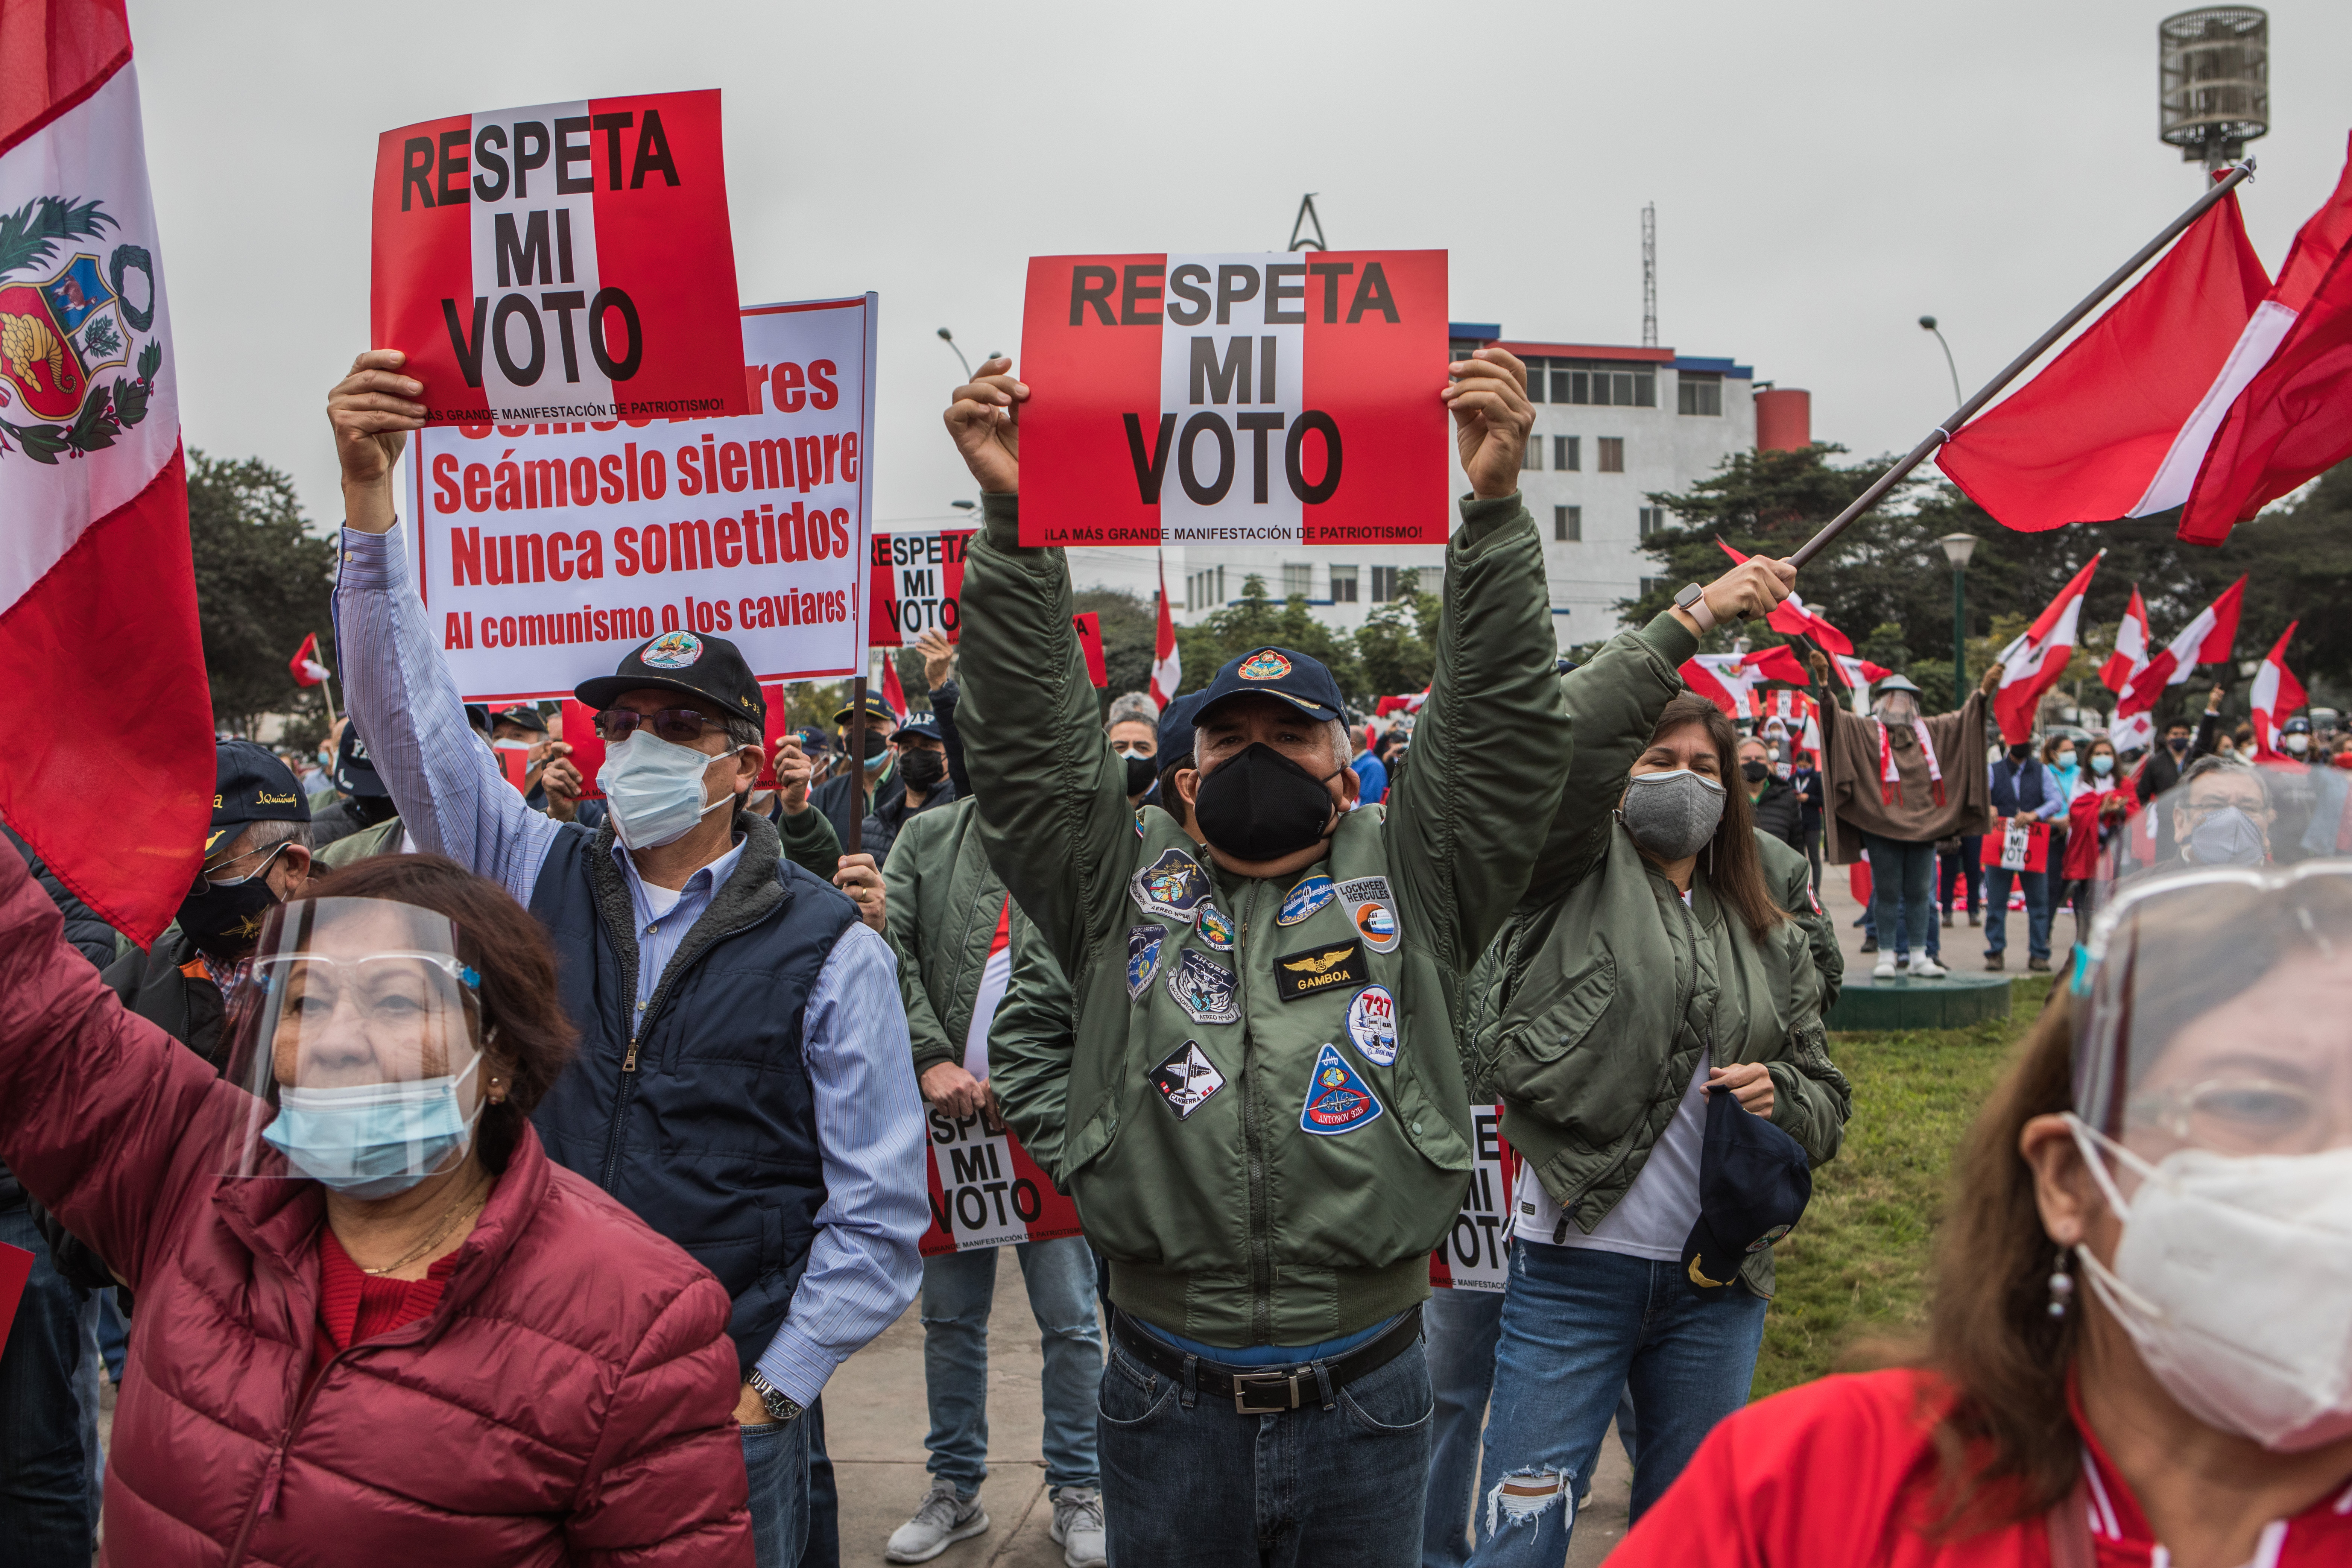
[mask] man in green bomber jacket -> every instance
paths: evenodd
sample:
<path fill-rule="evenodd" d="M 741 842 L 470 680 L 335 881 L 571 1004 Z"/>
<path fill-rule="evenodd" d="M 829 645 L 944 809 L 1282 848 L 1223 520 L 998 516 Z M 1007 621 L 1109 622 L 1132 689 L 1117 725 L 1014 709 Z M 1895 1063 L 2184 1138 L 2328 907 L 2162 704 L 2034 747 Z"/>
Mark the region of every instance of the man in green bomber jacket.
<path fill-rule="evenodd" d="M 1417 733 L 1416 764 L 1387 806 L 1359 809 L 1337 686 L 1320 664 L 1290 649 L 1255 648 L 1221 669 L 1196 712 L 1195 773 L 1179 777 L 1202 845 L 1158 807 L 1131 810 L 1071 623 L 1072 588 L 1061 552 L 1018 545 L 1018 409 L 1029 391 L 996 359 L 955 395 L 946 421 L 982 490 L 985 527 L 970 547 L 962 591 L 963 734 L 981 831 L 991 859 L 1071 983 L 1078 1026 L 1066 1068 L 1042 1054 L 996 1068 L 1014 1127 L 1075 1199 L 1091 1243 L 1110 1260 L 1112 1350 L 1099 1395 L 1100 1457 L 1112 1556 L 1128 1568 L 1210 1561 L 1402 1565 L 1415 1563 L 1432 1399 L 1418 1324 L 1432 1247 L 1453 1223 L 1473 1159 L 1467 1100 L 1451 1023 L 1465 974 L 1526 885 L 1526 824 L 1553 811 L 1568 743 L 1540 548 L 1516 485 L 1531 417 L 1519 362 L 1483 349 L 1443 389 L 1472 490 L 1448 552 L 1434 680 Z"/>

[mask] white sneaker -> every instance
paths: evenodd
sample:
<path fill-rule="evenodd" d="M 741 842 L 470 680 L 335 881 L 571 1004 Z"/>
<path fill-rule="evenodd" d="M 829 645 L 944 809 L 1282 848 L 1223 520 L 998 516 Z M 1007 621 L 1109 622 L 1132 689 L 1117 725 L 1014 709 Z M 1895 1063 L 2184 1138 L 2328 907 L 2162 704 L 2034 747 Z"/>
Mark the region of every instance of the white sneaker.
<path fill-rule="evenodd" d="M 938 1480 L 910 1520 L 892 1533 L 884 1555 L 890 1563 L 920 1563 L 939 1556 L 950 1544 L 978 1535 L 990 1528 L 990 1521 L 976 1495 L 969 1499 L 961 1498 L 950 1482 Z"/>
<path fill-rule="evenodd" d="M 1051 1540 L 1065 1546 L 1065 1562 L 1068 1568 L 1103 1568 L 1107 1562 L 1106 1531 L 1101 1493 L 1097 1488 L 1061 1487 L 1052 1490 L 1054 1514 L 1050 1532 Z"/>
<path fill-rule="evenodd" d="M 1950 972 L 1933 959 L 1922 955 L 1912 960 L 1908 973 L 1915 978 L 1940 978 L 1948 975 Z"/>
<path fill-rule="evenodd" d="M 1892 953 L 1882 951 L 1873 972 L 1874 978 L 1894 978 L 1897 972 L 1895 959 Z"/>

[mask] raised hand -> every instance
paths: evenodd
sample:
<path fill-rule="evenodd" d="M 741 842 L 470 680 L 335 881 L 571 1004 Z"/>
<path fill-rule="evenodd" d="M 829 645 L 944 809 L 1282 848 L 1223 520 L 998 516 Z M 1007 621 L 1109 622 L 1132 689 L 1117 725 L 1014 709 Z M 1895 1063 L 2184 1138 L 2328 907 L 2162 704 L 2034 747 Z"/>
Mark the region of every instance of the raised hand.
<path fill-rule="evenodd" d="M 1018 406 L 1030 396 L 1030 389 L 1010 374 L 1012 360 L 1002 356 L 983 362 L 972 382 L 954 390 L 945 417 L 947 428 L 983 492 L 1010 493 L 1018 490 L 1019 442 Z"/>
<path fill-rule="evenodd" d="M 1477 497 L 1496 499 L 1517 492 L 1524 450 L 1533 421 L 1532 407 L 1526 395 L 1526 371 L 1522 362 L 1502 349 L 1483 348 L 1447 367 L 1454 379 L 1441 393 L 1455 421 L 1459 458 Z"/>
<path fill-rule="evenodd" d="M 370 350 L 355 358 L 351 374 L 331 390 L 327 406 L 341 471 L 348 525 L 363 531 L 385 532 L 396 516 L 390 484 L 393 468 L 405 447 L 407 432 L 424 427 L 423 383 L 399 373 L 406 356 L 396 350 Z"/>
<path fill-rule="evenodd" d="M 797 735 L 788 734 L 778 745 L 773 757 L 773 766 L 783 815 L 797 816 L 808 809 L 811 783 L 814 775 L 814 765 L 807 757 Z"/>
<path fill-rule="evenodd" d="M 917 637 L 916 646 L 923 659 L 926 681 L 930 689 L 939 690 L 953 673 L 956 649 L 940 629 L 935 627 L 924 629 Z"/>

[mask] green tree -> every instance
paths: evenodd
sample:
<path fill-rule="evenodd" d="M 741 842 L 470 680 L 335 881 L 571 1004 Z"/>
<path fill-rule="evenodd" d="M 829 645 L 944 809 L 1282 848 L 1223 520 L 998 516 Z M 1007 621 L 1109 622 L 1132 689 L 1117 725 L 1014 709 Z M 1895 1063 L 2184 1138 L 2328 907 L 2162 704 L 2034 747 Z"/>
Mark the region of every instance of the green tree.
<path fill-rule="evenodd" d="M 1364 682 L 1360 695 L 1369 704 L 1384 696 L 1416 693 L 1429 685 L 1433 671 L 1436 626 L 1442 605 L 1438 595 L 1421 591 L 1417 571 L 1401 574 L 1398 598 L 1372 611 L 1355 634 L 1354 643 Z"/>
<path fill-rule="evenodd" d="M 187 474 L 192 550 L 202 638 L 216 726 L 247 734 L 263 713 L 292 714 L 300 739 L 323 731 L 325 710 L 322 689 L 298 687 L 288 662 L 307 634 L 318 634 L 320 662 L 338 670 L 330 607 L 335 544 L 308 531 L 291 477 L 257 458 L 221 459 L 191 448 Z"/>
<path fill-rule="evenodd" d="M 1105 711 L 1112 696 L 1131 691 L 1148 692 L 1157 636 L 1157 614 L 1151 604 L 1129 591 L 1094 588 L 1075 594 L 1076 611 L 1097 614 L 1103 639 L 1108 685 L 1101 695 Z"/>
<path fill-rule="evenodd" d="M 1187 691 L 1204 688 L 1224 664 L 1259 646 L 1276 645 L 1304 653 L 1326 664 L 1344 693 L 1360 693 L 1366 679 L 1356 645 L 1318 617 L 1303 595 L 1278 601 L 1271 597 L 1262 575 L 1252 574 L 1244 579 L 1241 598 L 1211 613 L 1194 626 L 1178 627 Z"/>

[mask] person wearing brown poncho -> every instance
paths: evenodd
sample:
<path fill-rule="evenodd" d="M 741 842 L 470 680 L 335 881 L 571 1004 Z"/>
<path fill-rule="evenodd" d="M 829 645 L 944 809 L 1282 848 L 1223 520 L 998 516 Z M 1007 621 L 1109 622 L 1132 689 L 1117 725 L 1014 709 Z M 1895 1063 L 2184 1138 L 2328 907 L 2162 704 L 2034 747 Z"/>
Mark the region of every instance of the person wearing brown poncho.
<path fill-rule="evenodd" d="M 1990 790 L 1987 762 L 1986 703 L 2002 671 L 1995 663 L 1958 710 L 1930 718 L 1920 714 L 1917 689 L 1899 675 L 1881 681 L 1870 718 L 1856 716 L 1828 686 L 1829 662 L 1818 650 L 1811 657 L 1821 726 L 1831 864 L 1849 864 L 1866 854 L 1871 867 L 1871 911 L 1881 948 L 1873 976 L 1885 979 L 1897 973 L 1896 923 L 1921 950 L 1907 966 L 1914 977 L 1933 978 L 1947 972 L 1926 952 L 1936 916 L 1931 897 L 1937 840 L 1958 834 L 1983 834 L 1990 826 Z"/>

